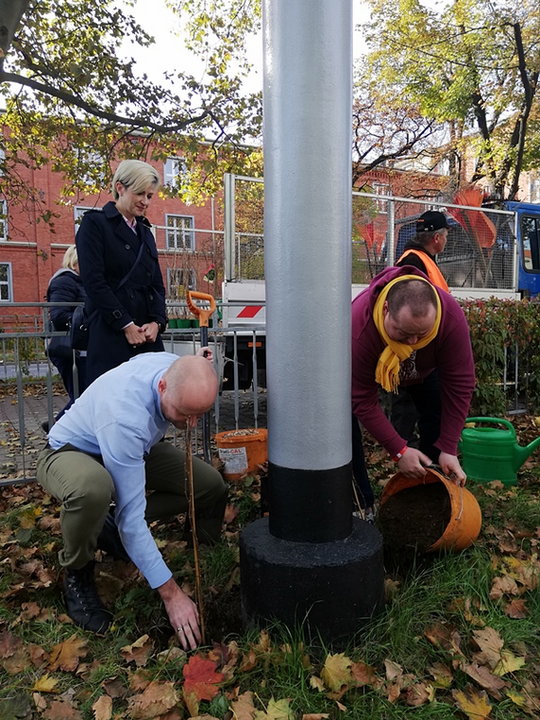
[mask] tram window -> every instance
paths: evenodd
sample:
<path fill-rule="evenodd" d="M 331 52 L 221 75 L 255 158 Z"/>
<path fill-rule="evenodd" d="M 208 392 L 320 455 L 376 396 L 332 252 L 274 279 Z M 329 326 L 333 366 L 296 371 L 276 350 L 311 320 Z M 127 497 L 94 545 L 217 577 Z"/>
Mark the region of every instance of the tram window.
<path fill-rule="evenodd" d="M 538 218 L 530 217 L 522 217 L 522 236 L 523 258 L 524 268 L 528 271 L 540 271 L 540 223 Z"/>

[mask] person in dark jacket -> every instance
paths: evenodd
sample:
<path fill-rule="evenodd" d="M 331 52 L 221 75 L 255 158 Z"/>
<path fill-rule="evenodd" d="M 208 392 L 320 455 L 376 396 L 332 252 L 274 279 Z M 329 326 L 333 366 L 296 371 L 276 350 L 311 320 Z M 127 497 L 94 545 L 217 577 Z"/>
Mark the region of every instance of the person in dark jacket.
<path fill-rule="evenodd" d="M 142 352 L 163 351 L 164 347 L 160 335 L 165 329 L 167 321 L 164 287 L 155 240 L 149 223 L 145 216 L 149 205 L 160 184 L 158 173 L 150 164 L 137 160 L 125 160 L 117 167 L 112 184 L 112 191 L 115 202 L 109 202 L 100 210 L 89 210 L 83 217 L 76 239 L 81 277 L 87 294 L 86 311 L 89 323 L 87 359 L 87 379 L 89 384 L 103 373 Z"/>
<path fill-rule="evenodd" d="M 66 302 L 71 304 L 64 306 L 54 306 L 50 308 L 49 313 L 54 330 L 59 331 L 65 331 L 69 329 L 74 309 L 73 303 L 86 301 L 86 295 L 78 269 L 77 251 L 75 245 L 71 245 L 66 251 L 63 257 L 62 266 L 50 279 L 46 295 L 47 302 Z M 47 353 L 52 363 L 58 370 L 70 399 L 54 420 L 59 419 L 73 403 L 76 395 L 80 395 L 86 387 L 86 351 L 75 351 L 75 361 L 77 372 L 77 394 L 75 390 L 75 383 L 73 371 L 73 353 L 63 338 L 51 338 L 48 348 Z"/>

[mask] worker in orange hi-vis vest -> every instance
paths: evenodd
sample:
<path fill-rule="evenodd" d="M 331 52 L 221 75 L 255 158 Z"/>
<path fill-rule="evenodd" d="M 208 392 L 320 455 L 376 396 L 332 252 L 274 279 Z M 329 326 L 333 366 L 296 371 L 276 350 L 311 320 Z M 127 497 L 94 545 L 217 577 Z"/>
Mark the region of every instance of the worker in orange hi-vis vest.
<path fill-rule="evenodd" d="M 448 292 L 448 285 L 436 261 L 436 256 L 444 250 L 448 239 L 449 227 L 446 216 L 442 212 L 436 211 L 426 211 L 416 220 L 416 234 L 405 246 L 403 253 L 396 263 L 396 266 L 412 265 L 426 274 L 431 283 Z M 426 401 L 414 396 L 418 389 L 415 385 L 412 390 L 408 388 L 401 388 L 398 393 L 391 395 L 391 421 L 401 435 L 407 439 L 410 445 L 414 447 L 417 443 L 418 404 Z M 426 393 L 438 391 L 438 376 L 435 370 L 423 386 Z"/>
<path fill-rule="evenodd" d="M 448 292 L 449 288 L 445 279 L 436 262 L 436 256 L 444 250 L 448 237 L 449 226 L 446 217 L 442 212 L 434 211 L 427 211 L 420 216 L 416 223 L 416 236 L 406 244 L 404 251 L 396 263 L 396 266 L 412 265 L 425 273 L 433 284 Z"/>

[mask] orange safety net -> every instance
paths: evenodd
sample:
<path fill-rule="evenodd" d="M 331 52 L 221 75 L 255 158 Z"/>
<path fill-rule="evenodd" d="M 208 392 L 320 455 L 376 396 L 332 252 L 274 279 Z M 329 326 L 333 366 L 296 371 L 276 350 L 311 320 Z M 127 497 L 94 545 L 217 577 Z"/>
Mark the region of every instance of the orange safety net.
<path fill-rule="evenodd" d="M 358 231 L 360 235 L 365 242 L 369 251 L 374 248 L 377 253 L 380 253 L 385 240 L 385 233 L 380 229 L 375 227 L 375 224 L 373 222 L 363 225 L 358 225 Z"/>
<path fill-rule="evenodd" d="M 472 210 L 464 210 L 448 207 L 447 211 L 472 237 L 476 242 L 478 247 L 488 249 L 493 247 L 497 233 L 496 228 L 492 221 L 483 212 Z M 478 187 L 472 186 L 458 192 L 453 199 L 453 203 L 457 205 L 466 205 L 474 207 L 481 207 L 484 196 L 484 192 Z"/>

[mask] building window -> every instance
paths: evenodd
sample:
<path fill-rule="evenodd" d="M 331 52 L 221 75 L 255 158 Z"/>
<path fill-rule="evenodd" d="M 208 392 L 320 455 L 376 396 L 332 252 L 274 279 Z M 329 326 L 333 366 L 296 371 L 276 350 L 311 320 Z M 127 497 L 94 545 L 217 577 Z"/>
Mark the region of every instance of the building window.
<path fill-rule="evenodd" d="M 79 165 L 79 171 L 82 182 L 88 187 L 98 189 L 103 188 L 107 180 L 109 167 L 106 158 L 98 152 L 94 150 L 84 149 L 77 149 L 77 157 Z"/>
<path fill-rule="evenodd" d="M 195 290 L 196 284 L 195 272 L 191 269 L 168 268 L 167 273 L 168 298 L 172 300 L 181 300 L 185 299 L 187 290 Z"/>
<path fill-rule="evenodd" d="M 172 215 L 166 215 L 166 246 L 168 249 L 189 250 L 194 250 L 194 219 L 192 216 Z"/>
<path fill-rule="evenodd" d="M 0 176 L 3 176 L 5 173 L 5 152 L 3 148 L 0 148 Z"/>
<path fill-rule="evenodd" d="M 0 301 L 4 301 L 9 302 L 12 300 L 12 288 L 11 267 L 11 263 L 0 263 Z"/>
<path fill-rule="evenodd" d="M 164 165 L 164 185 L 168 187 L 174 187 L 178 186 L 180 178 L 186 171 L 186 164 L 184 158 L 175 157 L 167 158 L 167 159 Z"/>
<path fill-rule="evenodd" d="M 372 185 L 372 190 L 374 194 L 382 196 L 386 196 L 390 195 L 390 185 L 385 183 L 380 183 L 374 182 Z M 381 213 L 386 213 L 388 209 L 388 202 L 385 198 L 380 200 L 375 200 L 375 204 L 378 212 Z"/>
<path fill-rule="evenodd" d="M 80 225 L 82 218 L 86 211 L 92 209 L 91 207 L 81 206 L 74 206 L 74 214 L 75 232 L 77 231 Z"/>
<path fill-rule="evenodd" d="M 529 183 L 529 201 L 533 203 L 538 203 L 540 200 L 540 177 L 532 177 Z"/>
<path fill-rule="evenodd" d="M 3 198 L 0 202 L 0 241 L 5 241 L 8 239 L 7 216 L 7 203 Z"/>

